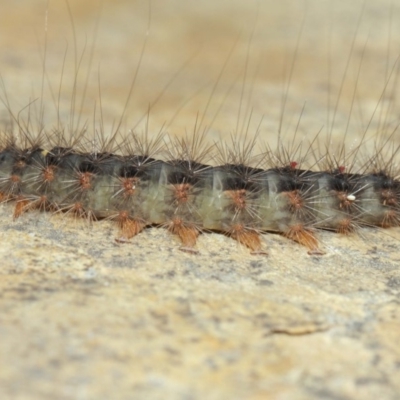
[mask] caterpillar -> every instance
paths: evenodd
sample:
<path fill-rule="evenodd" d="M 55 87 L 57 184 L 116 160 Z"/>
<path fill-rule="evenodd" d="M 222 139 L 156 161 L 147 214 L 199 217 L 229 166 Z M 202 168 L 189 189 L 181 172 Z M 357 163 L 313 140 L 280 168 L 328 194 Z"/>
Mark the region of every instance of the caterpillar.
<path fill-rule="evenodd" d="M 305 156 L 286 148 L 284 143 L 267 144 L 263 152 L 257 154 L 255 139 L 250 139 L 249 128 L 254 119 L 242 116 L 243 85 L 235 132 L 245 131 L 244 138 L 232 134 L 232 146 L 218 144 L 207 146 L 205 136 L 199 132 L 204 122 L 202 118 L 192 134 L 180 139 L 169 136 L 166 140 L 164 131 L 152 140 L 134 133 L 122 137 L 118 128 L 114 131 L 121 136 L 108 138 L 95 134 L 90 136 L 87 127 L 79 131 L 79 122 L 71 121 L 68 130 L 60 124 L 60 114 L 55 132 L 45 127 L 41 118 L 38 133 L 34 134 L 30 119 L 30 106 L 26 125 L 12 113 L 7 96 L 4 103 L 18 129 L 17 133 L 11 128 L 5 129 L 1 138 L 0 167 L 0 196 L 3 203 L 15 202 L 14 218 L 20 218 L 24 213 L 35 209 L 83 217 L 89 220 L 105 219 L 113 221 L 120 227 L 119 242 L 127 241 L 147 227 L 154 225 L 165 227 L 182 240 L 181 250 L 196 254 L 196 240 L 202 232 L 219 232 L 231 237 L 257 255 L 265 255 L 268 251 L 262 244 L 262 233 L 276 232 L 306 247 L 311 255 L 322 255 L 317 236 L 319 230 L 329 230 L 348 235 L 364 227 L 395 227 L 399 225 L 400 183 L 394 166 L 398 148 L 387 144 L 395 138 L 396 124 L 379 121 L 377 129 L 390 136 L 377 138 L 374 157 L 362 156 L 362 145 L 358 145 L 346 154 L 343 146 L 336 154 L 330 147 L 332 131 L 328 134 L 326 149 L 315 155 L 313 146 L 317 140 L 311 139 Z M 386 74 L 382 95 L 387 93 L 386 86 L 394 81 L 394 76 Z M 332 128 L 335 123 L 336 113 L 330 122 Z M 351 130 L 350 117 L 345 131 Z M 257 130 L 256 138 L 262 137 L 261 130 Z M 69 109 L 73 117 L 75 104 Z M 212 96 L 219 97 L 213 87 Z M 38 111 L 42 119 L 42 106 Z M 74 91 L 72 104 L 76 102 Z M 367 142 L 366 135 L 361 140 Z"/>
<path fill-rule="evenodd" d="M 18 148 L 12 138 L 7 141 L 3 137 L 4 148 L 0 153 L 0 191 L 2 201 L 16 201 L 14 217 L 19 217 L 23 212 L 33 209 L 50 210 L 92 219 L 108 218 L 116 221 L 121 229 L 121 240 L 130 239 L 149 225 L 162 225 L 180 237 L 184 250 L 195 252 L 196 237 L 204 230 L 223 232 L 249 248 L 256 254 L 263 253 L 260 236 L 260 232 L 275 231 L 305 246 L 314 254 L 320 253 L 313 228 L 327 229 L 346 234 L 353 232 L 358 226 L 371 226 L 391 227 L 399 225 L 399 209 L 400 181 L 382 171 L 360 174 L 346 172 L 343 165 L 336 169 L 318 172 L 299 169 L 294 161 L 280 168 L 262 169 L 239 163 L 227 163 L 213 167 L 193 159 L 188 142 L 181 142 L 182 148 L 177 159 L 162 161 L 147 152 L 140 154 L 137 147 L 130 155 L 118 155 L 112 152 L 79 152 L 70 147 L 56 147 L 46 150 L 39 144 L 26 148 Z"/>

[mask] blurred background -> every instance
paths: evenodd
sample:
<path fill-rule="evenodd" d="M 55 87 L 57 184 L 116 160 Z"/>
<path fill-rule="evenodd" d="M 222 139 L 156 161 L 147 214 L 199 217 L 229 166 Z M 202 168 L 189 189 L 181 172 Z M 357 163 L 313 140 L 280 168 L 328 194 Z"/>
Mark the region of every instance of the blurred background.
<path fill-rule="evenodd" d="M 400 52 L 400 2 L 391 0 L 359 1 L 288 0 L 284 1 L 187 1 L 179 0 L 101 1 L 58 1 L 20 0 L 16 2 L 3 2 L 0 6 L 0 51 L 1 73 L 4 84 L 2 98 L 7 97 L 15 116 L 22 109 L 21 118 L 34 117 L 48 127 L 58 126 L 58 120 L 71 131 L 83 126 L 102 125 L 105 132 L 112 132 L 121 121 L 121 131 L 129 130 L 157 132 L 162 128 L 179 136 L 188 131 L 208 129 L 209 139 L 226 138 L 233 133 L 243 136 L 247 130 L 251 136 L 259 129 L 261 138 L 273 143 L 279 131 L 291 141 L 296 130 L 298 137 L 325 137 L 331 131 L 340 143 L 346 131 L 353 139 L 365 133 L 390 135 L 397 123 L 397 58 Z M 8 113 L 3 104 L 2 120 L 7 121 Z M 44 119 L 39 111 L 43 105 Z"/>

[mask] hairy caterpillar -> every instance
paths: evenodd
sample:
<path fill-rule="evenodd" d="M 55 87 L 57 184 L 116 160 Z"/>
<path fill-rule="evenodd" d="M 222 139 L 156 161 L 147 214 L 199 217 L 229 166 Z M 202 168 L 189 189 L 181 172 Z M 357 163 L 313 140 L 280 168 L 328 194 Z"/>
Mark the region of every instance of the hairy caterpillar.
<path fill-rule="evenodd" d="M 42 106 L 38 111 L 40 123 L 36 133 L 31 122 L 30 106 L 25 126 L 19 117 L 13 117 L 19 128 L 17 137 L 8 129 L 3 136 L 0 190 L 3 201 L 16 201 L 14 216 L 19 217 L 25 210 L 38 209 L 70 213 L 92 219 L 104 218 L 115 220 L 122 229 L 120 240 L 130 239 L 148 225 L 163 225 L 182 239 L 184 250 L 195 252 L 195 240 L 204 229 L 222 232 L 236 239 L 257 254 L 266 253 L 261 243 L 260 234 L 267 231 L 276 231 L 306 246 L 312 254 L 320 253 L 315 232 L 318 228 L 350 233 L 364 226 L 398 226 L 399 185 L 394 165 L 397 148 L 388 146 L 388 141 L 394 138 L 397 125 L 388 119 L 389 111 L 383 108 L 384 102 L 379 99 L 380 112 L 373 111 L 371 116 L 380 115 L 375 125 L 370 121 L 362 132 L 362 141 L 368 143 L 365 132 L 379 132 L 381 143 L 375 147 L 375 155 L 363 160 L 360 144 L 346 152 L 314 147 L 314 140 L 304 155 L 296 153 L 296 144 L 285 150 L 285 142 L 278 142 L 278 153 L 272 140 L 263 153 L 257 155 L 254 143 L 248 138 L 255 120 L 251 107 L 254 86 L 244 81 L 251 75 L 247 70 L 248 55 L 244 54 L 246 61 L 243 81 L 238 88 L 239 108 L 234 119 L 233 146 L 217 145 L 213 154 L 211 147 L 201 144 L 203 136 L 199 132 L 206 124 L 203 114 L 195 125 L 192 139 L 170 141 L 163 149 L 167 154 L 166 163 L 158 158 L 161 140 L 147 141 L 144 137 L 129 135 L 122 139 L 102 139 L 105 127 L 101 125 L 101 135 L 86 133 L 89 129 L 79 121 L 84 105 L 83 100 L 80 109 L 76 106 L 77 83 L 74 78 L 68 129 L 61 122 L 60 107 L 57 103 L 57 121 L 55 133 L 45 127 L 42 118 Z M 382 82 L 380 94 L 394 93 L 396 72 L 388 70 Z M 327 148 L 338 124 L 337 107 L 327 115 L 328 135 Z M 363 54 L 354 80 L 350 108 L 355 105 L 363 62 Z M 215 85 L 208 100 L 234 96 L 229 86 L 220 94 Z M 284 107 L 279 103 L 280 110 L 285 118 L 291 105 L 285 92 Z M 348 137 L 354 126 L 350 110 L 344 137 Z M 255 128 L 258 137 L 263 136 L 266 128 Z M 337 96 L 337 103 L 346 85 L 343 84 Z M 85 92 L 90 83 L 89 73 L 84 88 Z M 213 132 L 209 127 L 206 132 L 212 138 Z M 243 138 L 248 141 L 242 146 L 238 144 Z M 355 51 L 351 46 L 349 61 Z M 280 120 L 279 133 L 285 124 Z M 303 124 L 303 113 L 297 119 Z M 10 111 L 11 107 L 6 99 L 5 104 Z M 229 74 L 224 67 L 222 76 Z M 383 159 L 389 157 L 391 166 Z M 221 78 L 216 83 L 223 87 Z M 101 111 L 108 108 L 102 103 Z M 75 65 L 75 75 L 80 70 Z M 247 52 L 253 43 L 247 44 Z M 349 67 L 345 66 L 345 78 Z"/>

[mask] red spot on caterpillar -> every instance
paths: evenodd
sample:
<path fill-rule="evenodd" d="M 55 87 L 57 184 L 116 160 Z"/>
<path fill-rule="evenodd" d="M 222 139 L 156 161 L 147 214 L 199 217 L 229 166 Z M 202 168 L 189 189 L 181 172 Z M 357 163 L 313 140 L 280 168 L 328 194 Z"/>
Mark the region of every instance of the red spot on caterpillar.
<path fill-rule="evenodd" d="M 294 161 L 291 161 L 289 165 L 291 169 L 295 170 L 298 166 L 298 162 Z"/>
<path fill-rule="evenodd" d="M 344 166 L 340 166 L 339 165 L 338 170 L 340 174 L 344 174 L 346 170 L 346 167 Z"/>

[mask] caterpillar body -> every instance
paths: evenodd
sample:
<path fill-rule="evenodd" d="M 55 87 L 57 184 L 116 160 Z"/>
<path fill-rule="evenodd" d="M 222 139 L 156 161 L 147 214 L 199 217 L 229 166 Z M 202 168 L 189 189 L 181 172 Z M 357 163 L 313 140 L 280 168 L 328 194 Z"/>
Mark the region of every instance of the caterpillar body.
<path fill-rule="evenodd" d="M 317 228 L 348 234 L 363 226 L 391 227 L 399 225 L 400 182 L 383 171 L 362 174 L 347 172 L 343 166 L 325 171 L 302 170 L 294 161 L 285 166 L 265 169 L 242 164 L 207 165 L 190 158 L 182 158 L 165 161 L 155 158 L 150 154 L 115 154 L 107 152 L 89 152 L 77 151 L 70 147 L 54 147 L 49 150 L 38 144 L 30 148 L 19 148 L 11 138 L 0 153 L 0 196 L 3 201 L 16 201 L 14 217 L 18 217 L 26 211 L 33 209 L 48 210 L 70 214 L 91 219 L 109 219 L 115 221 L 120 228 L 119 241 L 130 239 L 148 226 L 155 225 L 164 226 L 182 240 L 182 250 L 196 253 L 196 239 L 202 231 L 222 232 L 249 248 L 255 254 L 266 254 L 268 250 L 263 247 L 260 234 L 264 232 L 277 232 L 307 247 L 311 254 L 322 254 L 316 235 Z M 191 145 L 181 141 L 186 149 Z M 257 164 L 266 164 L 265 159 Z"/>

